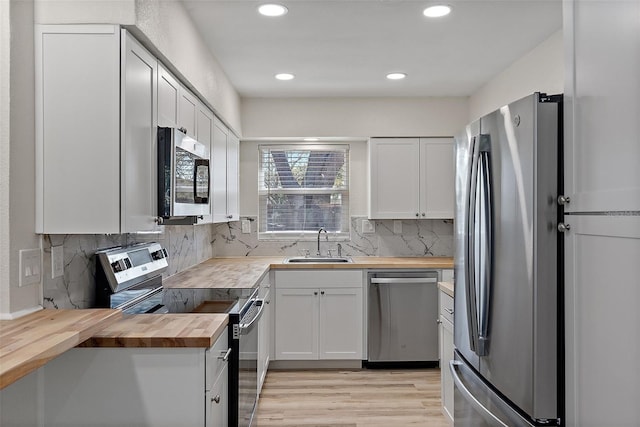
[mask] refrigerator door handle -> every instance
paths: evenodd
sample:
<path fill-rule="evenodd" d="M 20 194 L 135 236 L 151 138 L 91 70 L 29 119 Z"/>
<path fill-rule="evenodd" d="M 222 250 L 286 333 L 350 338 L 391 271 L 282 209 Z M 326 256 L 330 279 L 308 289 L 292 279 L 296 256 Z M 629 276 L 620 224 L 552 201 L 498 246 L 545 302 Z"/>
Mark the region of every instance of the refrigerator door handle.
<path fill-rule="evenodd" d="M 490 297 L 493 242 L 492 233 L 493 203 L 491 179 L 491 166 L 490 149 L 491 143 L 489 135 L 480 135 L 478 175 L 479 183 L 480 197 L 477 214 L 481 217 L 479 223 L 481 240 L 479 245 L 480 255 L 478 278 L 479 285 L 478 308 L 478 347 L 476 353 L 480 356 L 488 355 L 489 331 Z"/>
<path fill-rule="evenodd" d="M 457 373 L 456 366 L 462 365 L 463 363 L 457 360 L 452 360 L 449 362 L 449 366 L 452 376 L 455 385 L 465 398 L 482 416 L 485 420 L 495 426 L 504 427 L 510 427 L 498 418 L 478 400 L 476 398 L 468 389 L 464 384 Z"/>
<path fill-rule="evenodd" d="M 477 304 L 476 280 L 475 237 L 475 212 L 477 185 L 477 176 L 479 149 L 479 135 L 471 138 L 471 145 L 470 149 L 471 155 L 470 163 L 471 167 L 467 186 L 468 192 L 467 206 L 465 211 L 466 225 L 464 244 L 464 250 L 467 260 L 464 266 L 466 288 L 465 286 L 467 318 L 469 335 L 469 345 L 471 350 L 477 354 L 478 343 Z"/>

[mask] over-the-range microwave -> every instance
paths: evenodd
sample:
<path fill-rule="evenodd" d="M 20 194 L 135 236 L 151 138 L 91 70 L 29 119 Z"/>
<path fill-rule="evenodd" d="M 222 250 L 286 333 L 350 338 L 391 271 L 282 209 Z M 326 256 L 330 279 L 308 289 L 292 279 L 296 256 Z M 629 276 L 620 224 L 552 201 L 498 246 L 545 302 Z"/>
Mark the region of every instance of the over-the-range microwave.
<path fill-rule="evenodd" d="M 185 218 L 188 222 L 195 223 L 195 218 L 209 214 L 210 210 L 210 152 L 207 146 L 186 135 L 185 130 L 169 127 L 158 127 L 158 217 L 165 221 L 181 218 Z"/>

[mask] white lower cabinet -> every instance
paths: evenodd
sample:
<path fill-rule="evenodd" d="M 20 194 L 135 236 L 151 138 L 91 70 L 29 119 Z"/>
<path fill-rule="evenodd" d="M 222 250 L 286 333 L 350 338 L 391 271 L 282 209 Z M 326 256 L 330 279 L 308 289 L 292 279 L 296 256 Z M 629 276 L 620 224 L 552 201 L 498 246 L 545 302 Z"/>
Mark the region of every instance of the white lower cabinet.
<path fill-rule="evenodd" d="M 223 370 L 212 388 L 205 393 L 205 403 L 206 407 L 205 422 L 205 427 L 220 427 L 228 425 L 228 411 L 229 407 L 228 382 L 228 370 L 227 366 L 224 366 Z"/>
<path fill-rule="evenodd" d="M 298 271 L 276 271 L 275 339 L 275 359 L 280 360 L 361 360 L 363 355 L 363 297 L 362 272 L 358 270 L 338 271 L 302 270 Z"/>
<path fill-rule="evenodd" d="M 75 348 L 66 352 L 43 367 L 44 375 L 44 426 L 134 426 L 163 427 L 188 426 L 226 427 L 228 412 L 228 363 L 221 358 L 229 348 L 226 329 L 211 348 Z"/>
<path fill-rule="evenodd" d="M 441 379 L 441 389 L 442 409 L 445 416 L 451 422 L 453 422 L 454 388 L 452 375 L 449 367 L 449 363 L 453 358 L 454 351 L 453 330 L 453 298 L 441 290 L 439 292 L 439 314 L 440 357 Z"/>

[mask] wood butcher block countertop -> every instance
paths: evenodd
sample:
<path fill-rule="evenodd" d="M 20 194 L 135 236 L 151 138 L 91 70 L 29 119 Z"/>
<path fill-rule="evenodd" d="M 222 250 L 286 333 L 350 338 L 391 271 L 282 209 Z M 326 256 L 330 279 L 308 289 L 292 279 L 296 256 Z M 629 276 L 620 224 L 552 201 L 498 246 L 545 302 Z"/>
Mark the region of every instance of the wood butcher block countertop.
<path fill-rule="evenodd" d="M 228 314 L 208 314 L 186 313 L 184 314 L 144 314 L 130 315 L 96 333 L 80 346 L 85 347 L 201 347 L 208 348 L 212 346 L 225 329 L 228 323 Z"/>
<path fill-rule="evenodd" d="M 398 268 L 420 268 L 449 269 L 453 268 L 453 258 L 449 257 L 353 257 L 353 263 L 283 263 L 285 257 L 237 257 L 233 258 L 212 258 L 166 279 L 163 283 L 165 288 L 230 288 L 237 289 L 254 288 L 259 282 L 270 270 L 309 269 L 362 269 L 383 268 L 387 269 Z"/>
<path fill-rule="evenodd" d="M 0 320 L 0 389 L 4 388 L 42 366 L 52 359 L 81 343 L 103 328 L 119 320 L 123 313 L 119 310 L 106 309 L 66 310 L 44 309 L 14 320 Z"/>

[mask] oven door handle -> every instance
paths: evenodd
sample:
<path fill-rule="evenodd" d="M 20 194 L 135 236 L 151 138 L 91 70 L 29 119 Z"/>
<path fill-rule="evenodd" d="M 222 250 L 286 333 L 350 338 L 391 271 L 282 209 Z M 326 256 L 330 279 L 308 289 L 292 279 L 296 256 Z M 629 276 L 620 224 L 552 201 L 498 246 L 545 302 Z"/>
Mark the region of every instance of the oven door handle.
<path fill-rule="evenodd" d="M 264 300 L 260 299 L 256 299 L 253 304 L 260 307 L 259 308 L 255 315 L 246 323 L 240 323 L 240 335 L 246 335 L 250 333 L 256 325 L 258 321 L 262 315 L 264 306 Z"/>

